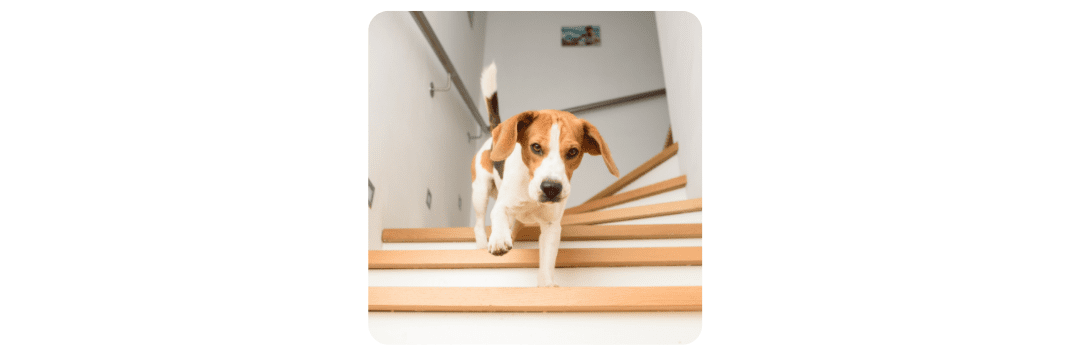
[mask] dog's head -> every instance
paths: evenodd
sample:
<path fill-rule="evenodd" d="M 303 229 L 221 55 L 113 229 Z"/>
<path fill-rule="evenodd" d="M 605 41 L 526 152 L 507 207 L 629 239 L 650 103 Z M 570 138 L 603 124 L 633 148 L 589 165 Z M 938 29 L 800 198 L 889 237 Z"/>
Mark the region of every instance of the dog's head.
<path fill-rule="evenodd" d="M 573 172 L 580 164 L 584 154 L 601 155 L 610 173 L 619 177 L 617 168 L 612 158 L 606 143 L 592 124 L 567 112 L 553 110 L 526 111 L 514 116 L 499 125 L 492 131 L 493 143 L 490 159 L 494 161 L 503 161 L 513 152 L 516 144 L 520 145 L 522 161 L 528 169 L 529 179 L 527 190 L 530 199 L 543 203 L 551 203 L 560 202 L 570 196 L 570 181 Z"/>

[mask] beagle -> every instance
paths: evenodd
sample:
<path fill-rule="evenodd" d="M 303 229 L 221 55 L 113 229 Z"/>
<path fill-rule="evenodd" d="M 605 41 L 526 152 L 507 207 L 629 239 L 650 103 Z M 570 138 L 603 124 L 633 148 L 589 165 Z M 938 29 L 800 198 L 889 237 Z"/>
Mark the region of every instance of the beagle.
<path fill-rule="evenodd" d="M 496 85 L 496 68 L 494 62 L 482 72 L 481 84 L 489 114 L 492 137 L 484 143 L 472 160 L 472 199 L 476 217 L 474 232 L 478 249 L 487 249 L 492 255 L 501 256 L 511 251 L 513 241 L 523 225 L 540 225 L 538 287 L 556 287 L 554 268 L 559 245 L 563 212 L 571 193 L 570 178 L 580 164 L 584 154 L 601 155 L 608 170 L 618 178 L 619 174 L 606 143 L 592 124 L 567 112 L 555 110 L 525 111 L 500 123 Z M 496 202 L 491 211 L 491 232 L 488 236 L 485 231 L 485 215 L 489 197 L 496 197 Z"/>

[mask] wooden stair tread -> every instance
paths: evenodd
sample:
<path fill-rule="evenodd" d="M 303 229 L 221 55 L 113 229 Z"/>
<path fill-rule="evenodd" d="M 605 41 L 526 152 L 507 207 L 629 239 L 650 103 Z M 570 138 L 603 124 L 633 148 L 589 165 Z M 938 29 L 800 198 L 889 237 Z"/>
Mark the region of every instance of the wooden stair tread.
<path fill-rule="evenodd" d="M 702 198 L 695 198 L 686 200 L 635 207 L 581 213 L 572 215 L 564 216 L 561 222 L 562 226 L 585 224 L 597 224 L 615 222 L 693 212 L 702 211 Z"/>
<path fill-rule="evenodd" d="M 674 143 L 629 173 L 623 176 L 603 190 L 598 193 L 586 201 L 585 203 L 611 196 L 667 160 L 677 154 L 678 148 L 678 143 Z"/>
<path fill-rule="evenodd" d="M 610 225 L 604 226 L 578 225 L 562 226 L 561 241 L 625 240 L 646 239 L 669 239 L 702 238 L 702 228 L 700 222 L 691 224 L 659 224 L 637 225 Z M 452 227 L 448 228 L 427 228 L 383 229 L 382 241 L 386 243 L 415 242 L 475 242 L 473 227 Z M 520 231 L 516 241 L 537 241 L 540 233 L 539 227 L 533 226 L 527 226 Z M 490 232 L 491 228 L 486 226 L 486 232 Z"/>
<path fill-rule="evenodd" d="M 627 192 L 587 202 L 564 211 L 565 215 L 575 214 L 593 211 L 649 197 L 685 187 L 687 183 L 685 175 L 653 184 Z"/>
<path fill-rule="evenodd" d="M 369 269 L 449 269 L 472 268 L 537 268 L 539 264 L 539 249 L 514 249 L 502 256 L 491 255 L 487 250 L 369 250 Z M 700 266 L 702 261 L 701 247 L 648 247 L 644 248 L 577 248 L 559 249 L 556 261 L 556 267 L 614 267 L 637 266 Z"/>
<path fill-rule="evenodd" d="M 668 286 L 664 287 L 553 287 L 549 288 L 527 287 L 523 288 L 471 287 L 369 287 L 369 311 L 469 312 L 619 312 L 642 311 L 702 311 L 702 290 L 700 286 Z"/>

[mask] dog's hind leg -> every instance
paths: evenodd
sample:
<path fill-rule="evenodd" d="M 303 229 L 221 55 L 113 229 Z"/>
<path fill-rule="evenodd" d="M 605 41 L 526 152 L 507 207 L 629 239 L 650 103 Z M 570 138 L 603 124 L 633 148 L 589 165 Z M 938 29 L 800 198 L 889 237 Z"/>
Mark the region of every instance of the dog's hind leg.
<path fill-rule="evenodd" d="M 485 219 L 490 191 L 495 189 L 491 188 L 494 184 L 492 179 L 485 180 L 478 180 L 473 182 L 472 187 L 472 201 L 475 214 L 475 222 L 474 231 L 477 250 L 478 249 L 482 250 L 487 248 L 488 235 L 485 228 Z"/>

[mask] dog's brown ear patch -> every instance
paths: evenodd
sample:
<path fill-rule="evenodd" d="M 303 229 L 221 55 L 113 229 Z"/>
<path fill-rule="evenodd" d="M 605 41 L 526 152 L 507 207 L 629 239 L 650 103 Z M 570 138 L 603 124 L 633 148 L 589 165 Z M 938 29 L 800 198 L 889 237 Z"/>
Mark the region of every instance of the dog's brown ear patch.
<path fill-rule="evenodd" d="M 512 153 L 518 140 L 519 134 L 523 134 L 536 116 L 535 112 L 527 111 L 514 116 L 497 126 L 492 132 L 492 144 L 490 158 L 493 162 L 506 160 Z"/>
<path fill-rule="evenodd" d="M 601 155 L 610 173 L 619 178 L 619 173 L 616 165 L 610 153 L 609 148 L 599 133 L 595 126 L 586 120 L 581 119 L 582 127 L 584 134 L 583 141 L 581 145 L 581 150 L 586 153 L 592 155 Z"/>

